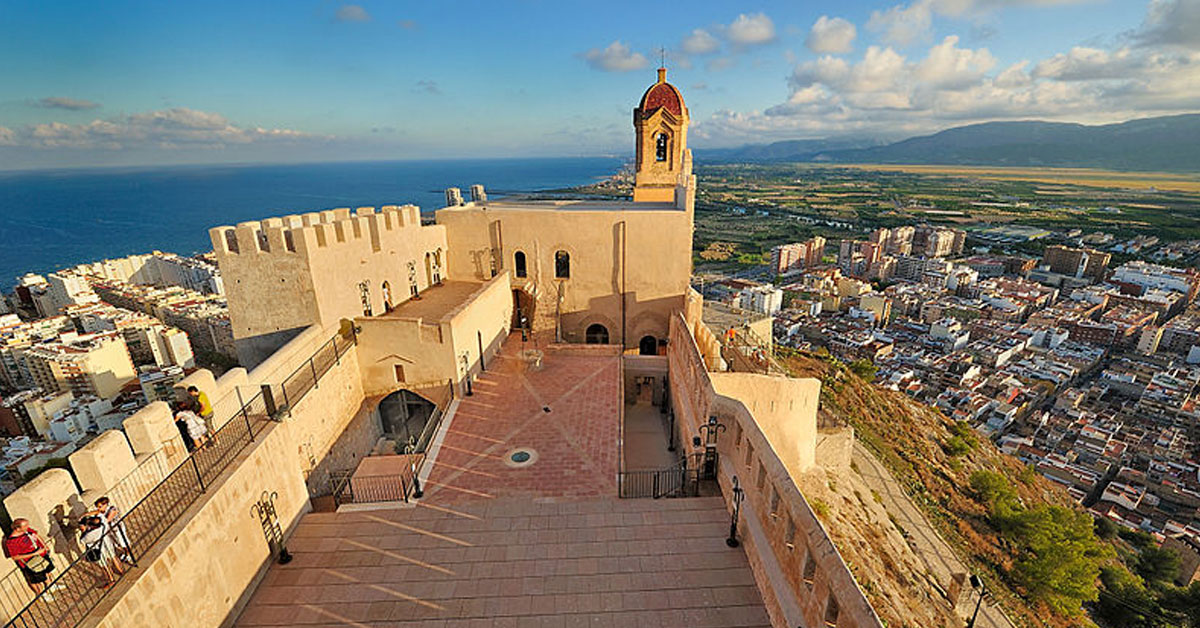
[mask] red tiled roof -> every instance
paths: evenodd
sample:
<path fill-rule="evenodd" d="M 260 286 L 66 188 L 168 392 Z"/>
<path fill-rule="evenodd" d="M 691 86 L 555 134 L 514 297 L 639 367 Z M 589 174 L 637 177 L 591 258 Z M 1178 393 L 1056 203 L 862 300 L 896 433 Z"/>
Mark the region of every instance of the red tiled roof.
<path fill-rule="evenodd" d="M 647 116 L 657 109 L 665 107 L 668 111 L 677 116 L 682 115 L 682 98 L 678 90 L 671 83 L 661 82 L 650 87 L 643 96 L 640 106 L 643 116 Z"/>

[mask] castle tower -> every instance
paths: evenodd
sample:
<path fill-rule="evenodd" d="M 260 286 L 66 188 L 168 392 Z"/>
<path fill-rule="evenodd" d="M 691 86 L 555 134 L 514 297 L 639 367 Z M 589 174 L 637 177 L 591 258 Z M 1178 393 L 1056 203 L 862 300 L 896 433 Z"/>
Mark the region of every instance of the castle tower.
<path fill-rule="evenodd" d="M 657 82 L 646 91 L 633 115 L 637 147 L 635 177 L 634 202 L 680 203 L 676 193 L 684 193 L 692 175 L 692 158 L 686 144 L 689 113 L 678 89 L 665 80 L 666 68 L 659 67 Z"/>

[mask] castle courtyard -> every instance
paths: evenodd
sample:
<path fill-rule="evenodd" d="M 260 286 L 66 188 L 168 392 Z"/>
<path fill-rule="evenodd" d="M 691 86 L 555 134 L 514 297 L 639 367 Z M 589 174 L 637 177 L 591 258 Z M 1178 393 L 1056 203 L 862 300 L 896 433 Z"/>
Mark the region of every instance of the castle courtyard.
<path fill-rule="evenodd" d="M 239 626 L 319 625 L 324 626 L 770 626 L 744 551 L 725 546 L 729 517 L 721 498 L 618 500 L 616 485 L 621 443 L 621 357 L 612 346 L 552 346 L 536 350 L 516 333 L 508 337 L 500 354 L 472 384 L 472 396 L 462 398 L 430 450 L 423 499 L 401 506 L 305 515 L 289 541 L 292 563 L 272 566 L 238 621 Z"/>

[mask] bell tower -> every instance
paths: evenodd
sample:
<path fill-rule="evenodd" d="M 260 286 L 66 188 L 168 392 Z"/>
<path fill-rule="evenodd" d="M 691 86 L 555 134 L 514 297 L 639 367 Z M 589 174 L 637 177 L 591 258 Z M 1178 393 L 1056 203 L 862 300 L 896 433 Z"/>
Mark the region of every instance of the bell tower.
<path fill-rule="evenodd" d="M 686 142 L 689 113 L 678 89 L 666 81 L 666 67 L 657 69 L 657 82 L 646 91 L 632 116 L 636 135 L 636 154 L 634 202 L 682 203 L 681 195 L 686 195 L 692 176 L 692 158 Z"/>

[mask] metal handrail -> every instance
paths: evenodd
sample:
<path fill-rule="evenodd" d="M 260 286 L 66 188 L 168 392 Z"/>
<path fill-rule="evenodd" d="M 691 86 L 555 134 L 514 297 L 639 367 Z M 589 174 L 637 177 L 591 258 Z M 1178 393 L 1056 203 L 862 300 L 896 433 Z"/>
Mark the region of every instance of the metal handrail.
<path fill-rule="evenodd" d="M 107 534 L 119 534 L 127 544 L 134 566 L 184 513 L 213 483 L 272 420 L 261 391 L 239 408 L 214 433 L 210 445 L 194 450 L 124 514 Z M 7 623 L 5 627 L 34 628 L 61 628 L 80 625 L 114 587 L 96 588 L 95 573 L 86 567 L 86 552 L 80 552 L 53 580 Z M 341 356 L 335 336 L 308 359 L 309 365 L 315 364 L 312 359 L 332 344 L 334 365 L 339 362 Z M 312 371 L 318 378 L 330 369 L 332 365 L 323 365 L 324 369 Z M 113 584 L 119 583 L 130 570 L 116 575 Z M 293 403 L 316 386 L 314 381 Z M 355 337 L 345 341 L 348 346 L 357 343 Z"/>

